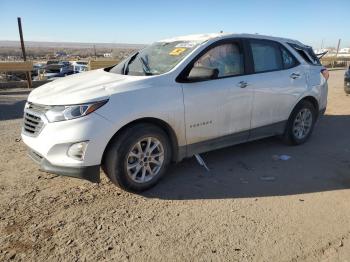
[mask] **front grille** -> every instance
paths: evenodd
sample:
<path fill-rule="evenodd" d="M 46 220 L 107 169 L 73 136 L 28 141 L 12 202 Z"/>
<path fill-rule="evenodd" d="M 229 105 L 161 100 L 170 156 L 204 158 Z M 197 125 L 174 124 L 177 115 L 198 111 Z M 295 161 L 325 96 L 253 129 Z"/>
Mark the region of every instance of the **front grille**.
<path fill-rule="evenodd" d="M 44 125 L 44 121 L 43 121 L 42 117 L 48 109 L 48 107 L 46 106 L 30 103 L 28 103 L 24 111 L 23 134 L 24 133 L 31 136 L 38 136 L 40 133 Z"/>

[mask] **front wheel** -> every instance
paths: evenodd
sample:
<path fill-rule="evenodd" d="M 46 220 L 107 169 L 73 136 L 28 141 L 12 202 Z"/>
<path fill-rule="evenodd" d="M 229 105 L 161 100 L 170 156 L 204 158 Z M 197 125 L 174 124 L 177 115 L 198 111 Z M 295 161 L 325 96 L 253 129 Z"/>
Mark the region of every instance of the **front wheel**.
<path fill-rule="evenodd" d="M 127 129 L 113 141 L 107 150 L 104 161 L 104 170 L 113 183 L 128 191 L 140 192 L 148 189 L 155 185 L 165 173 L 171 158 L 171 146 L 165 132 L 161 129 L 155 126 L 148 124 L 138 124 Z"/>
<path fill-rule="evenodd" d="M 284 140 L 289 144 L 299 145 L 304 143 L 308 140 L 312 133 L 317 116 L 315 106 L 314 108 L 313 104 L 306 100 L 302 100 L 304 101 L 299 102 L 292 112 L 287 124 L 284 136 Z"/>

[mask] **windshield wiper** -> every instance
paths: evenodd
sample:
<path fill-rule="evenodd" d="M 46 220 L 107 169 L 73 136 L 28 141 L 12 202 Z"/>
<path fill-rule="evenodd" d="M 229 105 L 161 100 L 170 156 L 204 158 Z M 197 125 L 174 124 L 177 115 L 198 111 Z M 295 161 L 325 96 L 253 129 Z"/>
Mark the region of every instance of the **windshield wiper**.
<path fill-rule="evenodd" d="M 151 73 L 151 69 L 150 69 L 148 64 L 144 59 L 144 58 L 140 56 L 139 59 L 142 65 L 142 68 L 146 76 L 147 75 L 154 75 Z"/>
<path fill-rule="evenodd" d="M 126 75 L 128 74 L 129 68 L 130 63 L 134 60 L 139 53 L 140 52 L 136 52 L 133 56 L 131 56 L 129 60 L 125 62 L 125 63 L 122 70 L 123 74 Z"/>

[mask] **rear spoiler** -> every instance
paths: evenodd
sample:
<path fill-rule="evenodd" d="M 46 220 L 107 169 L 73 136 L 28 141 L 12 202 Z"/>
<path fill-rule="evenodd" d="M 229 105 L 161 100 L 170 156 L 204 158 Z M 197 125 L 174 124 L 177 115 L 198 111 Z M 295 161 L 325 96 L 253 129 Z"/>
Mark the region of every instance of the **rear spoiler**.
<path fill-rule="evenodd" d="M 317 54 L 315 54 L 318 58 L 319 59 L 320 59 L 329 52 L 327 51 Z"/>

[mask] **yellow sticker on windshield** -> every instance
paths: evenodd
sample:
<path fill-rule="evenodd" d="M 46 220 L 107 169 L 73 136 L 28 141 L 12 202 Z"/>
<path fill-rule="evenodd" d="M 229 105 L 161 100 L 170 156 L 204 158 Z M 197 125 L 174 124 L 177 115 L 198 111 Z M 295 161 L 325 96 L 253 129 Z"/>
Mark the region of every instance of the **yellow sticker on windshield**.
<path fill-rule="evenodd" d="M 180 55 L 181 54 L 185 51 L 186 51 L 187 48 L 176 48 L 172 50 L 169 54 L 169 55 L 176 56 Z"/>

